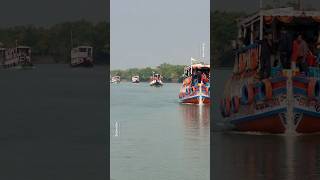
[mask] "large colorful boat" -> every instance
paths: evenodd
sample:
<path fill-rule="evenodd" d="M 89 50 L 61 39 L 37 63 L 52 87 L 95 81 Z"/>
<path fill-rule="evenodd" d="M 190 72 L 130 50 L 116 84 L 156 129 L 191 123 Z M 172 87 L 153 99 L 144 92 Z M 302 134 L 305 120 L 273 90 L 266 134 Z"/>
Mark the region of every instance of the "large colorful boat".
<path fill-rule="evenodd" d="M 270 71 L 270 75 L 266 77 L 260 73 L 265 71 L 262 60 L 262 52 L 264 51 L 263 40 L 267 33 L 272 36 L 272 42 L 279 42 L 283 32 L 288 35 L 298 33 L 312 34 L 320 37 L 319 29 L 320 25 L 320 11 L 304 11 L 291 8 L 281 8 L 279 9 L 261 10 L 252 16 L 239 21 L 239 39 L 244 40 L 249 40 L 249 42 L 241 47 L 235 48 L 235 61 L 233 73 L 226 85 L 225 92 L 220 104 L 221 112 L 226 121 L 234 125 L 234 129 L 240 131 L 249 131 L 273 133 L 312 133 L 320 131 L 320 73 L 319 62 L 315 63 L 308 63 L 307 71 L 296 68 L 295 63 L 291 62 L 291 52 L 288 66 L 274 62 Z M 282 59 L 280 50 L 276 49 L 271 55 L 271 60 Z M 316 42 L 306 39 L 308 43 L 316 43 L 320 44 L 320 41 Z M 314 54 L 311 58 L 317 58 Z"/>
<path fill-rule="evenodd" d="M 190 66 L 185 67 L 184 71 L 184 75 L 185 79 L 183 80 L 183 84 L 180 90 L 179 97 L 179 99 L 181 103 L 190 104 L 209 104 L 210 102 L 210 65 L 206 64 L 202 62 L 196 62 L 198 63 L 193 63 L 192 62 Z"/>

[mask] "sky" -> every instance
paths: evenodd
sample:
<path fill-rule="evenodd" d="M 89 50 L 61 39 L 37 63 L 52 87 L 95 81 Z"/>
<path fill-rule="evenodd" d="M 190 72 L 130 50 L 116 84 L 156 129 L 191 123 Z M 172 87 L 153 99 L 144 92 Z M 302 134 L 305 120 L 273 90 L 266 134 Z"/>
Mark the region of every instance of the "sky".
<path fill-rule="evenodd" d="M 107 0 L 1 0 L 0 12 L 0 27 L 12 26 L 17 25 L 21 25 L 32 24 L 40 26 L 44 26 L 66 21 L 72 21 L 76 20 L 85 19 L 93 22 L 104 21 L 106 20 L 109 14 L 108 9 L 109 9 L 108 5 Z"/>
<path fill-rule="evenodd" d="M 111 10 L 110 14 L 111 50 L 111 70 L 116 69 L 141 68 L 146 67 L 155 67 L 163 63 L 177 64 L 184 65 L 190 64 L 190 57 L 199 58 L 200 56 L 202 42 L 206 44 L 205 52 L 206 60 L 205 62 L 209 63 L 210 21 L 210 0 L 111 0 L 110 5 Z"/>

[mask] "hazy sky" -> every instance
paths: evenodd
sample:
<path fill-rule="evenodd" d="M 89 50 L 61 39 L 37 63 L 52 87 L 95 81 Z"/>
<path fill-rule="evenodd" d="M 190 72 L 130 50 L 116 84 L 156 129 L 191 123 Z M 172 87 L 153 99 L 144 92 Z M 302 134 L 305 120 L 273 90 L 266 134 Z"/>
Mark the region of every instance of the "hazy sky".
<path fill-rule="evenodd" d="M 109 13 L 107 0 L 1 0 L 0 10 L 1 14 L 0 19 L 0 26 L 24 25 L 27 24 L 45 25 L 49 25 L 63 21 L 71 21 L 75 20 L 84 19 L 95 22 L 99 21 L 106 20 Z"/>
<path fill-rule="evenodd" d="M 123 69 L 137 67 L 155 67 L 165 62 L 173 64 L 190 64 L 190 57 L 200 57 L 200 51 L 201 43 L 206 43 L 206 62 L 209 63 L 210 21 L 210 0 L 111 0 L 110 4 L 111 10 L 111 69 Z"/>

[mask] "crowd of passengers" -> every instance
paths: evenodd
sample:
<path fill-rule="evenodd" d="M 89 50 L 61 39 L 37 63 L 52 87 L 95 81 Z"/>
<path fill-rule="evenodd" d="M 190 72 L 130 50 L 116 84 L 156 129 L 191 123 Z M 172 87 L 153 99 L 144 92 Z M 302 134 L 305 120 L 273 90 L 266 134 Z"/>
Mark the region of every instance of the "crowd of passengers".
<path fill-rule="evenodd" d="M 285 69 L 289 69 L 293 68 L 298 67 L 301 73 L 307 74 L 309 67 L 316 66 L 320 63 L 320 37 L 318 34 L 307 32 L 298 32 L 292 33 L 283 28 L 280 32 L 278 40 L 274 40 L 273 36 L 271 31 L 267 31 L 263 36 L 263 40 L 258 42 L 261 44 L 261 53 L 260 60 L 261 66 L 259 76 L 261 78 L 268 78 L 271 73 L 271 67 L 281 67 Z"/>

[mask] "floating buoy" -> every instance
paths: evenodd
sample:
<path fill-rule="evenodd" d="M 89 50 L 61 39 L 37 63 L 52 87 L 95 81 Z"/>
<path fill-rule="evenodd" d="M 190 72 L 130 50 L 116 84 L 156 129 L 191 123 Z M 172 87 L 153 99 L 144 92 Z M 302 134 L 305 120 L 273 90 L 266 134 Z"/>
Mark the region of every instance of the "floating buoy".
<path fill-rule="evenodd" d="M 240 98 L 237 96 L 233 96 L 231 100 L 231 108 L 233 113 L 237 113 L 239 110 L 240 102 Z"/>
<path fill-rule="evenodd" d="M 223 117 L 229 117 L 230 115 L 231 104 L 230 97 L 227 97 L 223 99 L 220 103 L 220 107 L 221 113 Z"/>

